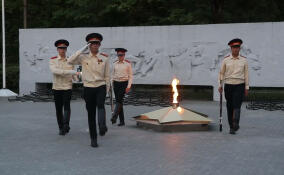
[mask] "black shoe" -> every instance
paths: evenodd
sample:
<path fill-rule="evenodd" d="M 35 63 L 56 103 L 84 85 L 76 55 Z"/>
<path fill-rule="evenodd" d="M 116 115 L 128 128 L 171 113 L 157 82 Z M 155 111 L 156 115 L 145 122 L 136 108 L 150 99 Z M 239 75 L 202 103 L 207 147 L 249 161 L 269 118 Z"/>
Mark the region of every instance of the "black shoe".
<path fill-rule="evenodd" d="M 69 125 L 65 125 L 67 126 L 64 126 L 64 129 L 65 133 L 69 133 L 70 128 Z"/>
<path fill-rule="evenodd" d="M 107 128 L 104 129 L 99 131 L 99 135 L 102 136 L 104 136 L 108 130 Z"/>
<path fill-rule="evenodd" d="M 98 139 L 91 139 L 91 147 L 98 147 L 97 140 Z"/>
<path fill-rule="evenodd" d="M 232 128 L 231 128 L 229 133 L 231 134 L 235 134 L 235 130 Z"/>
<path fill-rule="evenodd" d="M 59 135 L 65 135 L 66 134 L 64 130 L 62 128 L 61 130 L 60 128 Z"/>
<path fill-rule="evenodd" d="M 238 126 L 240 125 L 237 125 L 234 130 L 237 131 L 238 131 L 240 127 Z"/>
<path fill-rule="evenodd" d="M 70 129 L 70 127 L 68 127 L 66 131 L 66 133 L 69 133 Z"/>
<path fill-rule="evenodd" d="M 113 116 L 110 121 L 113 123 L 111 124 L 115 124 L 117 120 L 117 118 Z"/>
<path fill-rule="evenodd" d="M 119 123 L 118 126 L 124 126 L 126 124 L 124 123 Z"/>
<path fill-rule="evenodd" d="M 100 136 L 104 136 L 105 134 L 105 132 L 104 131 L 100 131 L 99 134 Z"/>

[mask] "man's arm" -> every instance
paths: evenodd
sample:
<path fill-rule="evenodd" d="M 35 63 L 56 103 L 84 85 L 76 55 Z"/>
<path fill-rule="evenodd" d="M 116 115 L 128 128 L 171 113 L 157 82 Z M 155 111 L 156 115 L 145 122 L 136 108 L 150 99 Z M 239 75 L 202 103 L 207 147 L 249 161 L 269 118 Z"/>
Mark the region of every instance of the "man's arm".
<path fill-rule="evenodd" d="M 223 59 L 221 66 L 221 67 L 218 78 L 219 88 L 218 89 L 221 94 L 223 91 L 223 86 L 224 76 L 226 69 L 225 61 Z"/>
<path fill-rule="evenodd" d="M 130 90 L 133 80 L 133 78 L 132 67 L 130 63 L 129 64 L 129 70 L 128 75 L 129 79 L 128 80 L 128 84 L 127 88 Z"/>
<path fill-rule="evenodd" d="M 80 65 L 81 63 L 82 58 L 81 57 L 81 53 L 82 52 L 78 51 L 74 54 L 69 58 L 68 58 L 67 62 L 72 65 Z"/>
<path fill-rule="evenodd" d="M 74 70 L 70 70 L 58 69 L 56 66 L 56 65 L 55 61 L 51 60 L 50 59 L 49 65 L 50 69 L 53 74 L 62 75 L 72 75 L 76 74 L 76 71 Z"/>
<path fill-rule="evenodd" d="M 82 48 L 76 52 L 69 58 L 67 62 L 70 64 L 75 65 L 80 65 L 82 61 L 82 56 L 81 54 L 87 50 L 89 46 L 89 45 L 90 44 L 86 45 Z"/>
<path fill-rule="evenodd" d="M 244 71 L 245 85 L 245 89 L 247 89 L 248 91 L 249 87 L 249 80 L 248 67 L 248 63 L 246 60 Z"/>
<path fill-rule="evenodd" d="M 248 94 L 249 86 L 249 80 L 248 67 L 248 63 L 246 60 L 244 71 L 245 85 L 245 96 L 249 95 Z"/>
<path fill-rule="evenodd" d="M 108 93 L 110 86 L 110 69 L 109 58 L 106 59 L 105 70 L 105 78 L 107 90 Z"/>

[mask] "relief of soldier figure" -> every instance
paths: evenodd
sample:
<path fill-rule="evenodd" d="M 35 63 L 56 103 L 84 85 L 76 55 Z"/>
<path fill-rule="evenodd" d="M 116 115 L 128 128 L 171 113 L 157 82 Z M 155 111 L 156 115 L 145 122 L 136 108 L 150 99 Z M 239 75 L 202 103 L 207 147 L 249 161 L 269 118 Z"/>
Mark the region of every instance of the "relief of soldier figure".
<path fill-rule="evenodd" d="M 183 77 L 187 80 L 191 79 L 193 69 L 205 63 L 205 59 L 203 54 L 204 52 L 204 48 L 196 45 L 191 46 L 193 47 L 173 47 L 169 49 L 161 48 L 152 49 L 152 50 L 133 51 L 126 54 L 125 58 L 130 61 L 132 65 L 134 79 L 135 78 L 141 79 L 153 76 L 157 73 L 161 74 L 163 69 L 168 71 L 167 76 L 171 75 L 176 76 Z M 105 48 L 101 51 L 108 54 L 111 61 L 111 68 L 113 63 L 115 60 L 116 56 L 113 48 Z M 183 69 L 183 72 L 179 71 Z"/>

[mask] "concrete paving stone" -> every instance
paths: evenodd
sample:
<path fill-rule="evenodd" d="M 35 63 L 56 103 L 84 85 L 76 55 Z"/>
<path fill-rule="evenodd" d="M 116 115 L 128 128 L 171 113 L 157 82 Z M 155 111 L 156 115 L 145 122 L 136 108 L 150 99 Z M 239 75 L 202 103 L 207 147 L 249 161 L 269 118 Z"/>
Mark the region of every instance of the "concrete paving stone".
<path fill-rule="evenodd" d="M 184 174 L 201 175 L 238 175 L 242 174 L 251 175 L 284 175 L 284 111 L 246 110 L 244 103 L 241 114 L 240 129 L 236 135 L 230 135 L 226 115 L 225 103 L 223 104 L 224 128 L 222 134 L 218 130 L 219 109 L 218 102 L 206 101 L 183 101 L 180 105 L 205 114 L 214 120 L 209 131 L 193 132 L 162 133 L 138 128 L 132 117 L 144 113 L 159 109 L 162 107 L 134 106 L 129 105 L 125 106 L 126 124 L 125 128 L 110 124 L 110 107 L 106 105 L 107 117 L 107 124 L 110 131 L 103 137 L 98 137 L 99 148 L 91 148 L 87 122 L 87 115 L 84 100 L 78 100 L 71 103 L 71 111 L 70 133 L 65 136 L 59 136 L 55 114 L 55 108 L 54 103 L 12 102 L 0 101 L 0 175 L 9 175 L 24 174 L 31 175 L 68 175 L 72 174 L 119 175 L 129 174 L 134 175 Z"/>

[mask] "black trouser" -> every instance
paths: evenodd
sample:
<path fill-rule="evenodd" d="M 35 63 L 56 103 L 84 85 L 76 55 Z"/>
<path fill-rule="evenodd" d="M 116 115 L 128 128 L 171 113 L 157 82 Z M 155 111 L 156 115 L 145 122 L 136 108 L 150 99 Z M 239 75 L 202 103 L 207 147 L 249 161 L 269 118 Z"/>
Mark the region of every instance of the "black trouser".
<path fill-rule="evenodd" d="M 95 87 L 96 88 L 90 87 L 84 87 L 84 98 L 86 103 L 86 107 L 88 114 L 88 122 L 89 128 L 90 138 L 93 139 L 97 138 L 96 119 L 96 108 L 98 108 L 98 123 L 100 132 L 102 132 L 106 131 L 107 127 L 106 126 L 106 115 L 105 108 L 104 103 L 105 105 L 106 89 L 106 85 L 101 85 L 103 86 Z"/>
<path fill-rule="evenodd" d="M 117 116 L 118 114 L 120 121 L 120 123 L 124 123 L 124 119 L 123 102 L 125 94 L 125 91 L 127 87 L 128 83 L 128 81 L 119 82 L 117 81 L 113 81 L 114 90 L 116 103 L 116 108 L 119 108 L 117 107 L 118 105 L 120 109 L 116 110 L 118 112 Z"/>
<path fill-rule="evenodd" d="M 230 126 L 230 128 L 234 128 L 234 124 L 237 125 L 239 124 L 240 116 L 240 109 L 243 101 L 245 90 L 245 85 L 244 83 L 242 84 L 233 85 L 231 84 L 225 84 L 224 90 L 225 94 L 227 110 L 228 121 Z"/>
<path fill-rule="evenodd" d="M 55 103 L 56 112 L 57 122 L 60 130 L 63 129 L 64 126 L 69 127 L 69 124 L 71 112 L 70 103 L 72 92 L 71 90 L 53 90 Z M 63 112 L 64 110 L 64 114 Z"/>

